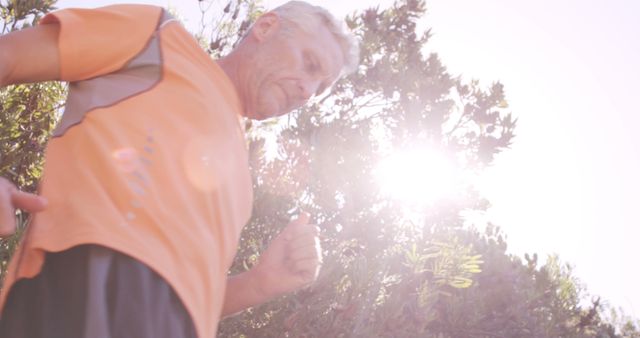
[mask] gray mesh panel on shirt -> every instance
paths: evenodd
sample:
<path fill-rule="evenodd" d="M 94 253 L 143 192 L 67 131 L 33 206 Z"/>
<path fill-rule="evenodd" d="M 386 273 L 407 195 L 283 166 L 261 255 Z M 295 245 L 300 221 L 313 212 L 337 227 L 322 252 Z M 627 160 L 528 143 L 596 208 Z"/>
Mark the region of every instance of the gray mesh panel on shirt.
<path fill-rule="evenodd" d="M 161 49 L 158 32 L 161 25 L 173 19 L 169 13 L 163 9 L 156 30 L 143 50 L 133 58 L 120 70 L 91 79 L 70 83 L 65 110 L 61 120 L 53 133 L 54 137 L 62 136 L 69 128 L 80 123 L 86 114 L 94 109 L 108 107 L 133 96 L 140 94 L 150 89 L 162 79 L 162 62 Z"/>

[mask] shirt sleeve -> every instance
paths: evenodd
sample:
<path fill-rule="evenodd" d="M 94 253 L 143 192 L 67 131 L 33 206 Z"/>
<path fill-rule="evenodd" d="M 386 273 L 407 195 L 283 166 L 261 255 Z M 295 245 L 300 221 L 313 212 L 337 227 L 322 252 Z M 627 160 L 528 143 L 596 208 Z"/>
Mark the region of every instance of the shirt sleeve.
<path fill-rule="evenodd" d="M 94 9 L 64 9 L 50 13 L 41 20 L 39 24 L 60 24 L 60 31 L 58 41 L 61 80 L 70 82 L 88 79 L 116 71 L 123 67 L 126 63 L 144 49 L 155 31 L 164 10 L 160 7 L 145 5 L 115 5 Z"/>

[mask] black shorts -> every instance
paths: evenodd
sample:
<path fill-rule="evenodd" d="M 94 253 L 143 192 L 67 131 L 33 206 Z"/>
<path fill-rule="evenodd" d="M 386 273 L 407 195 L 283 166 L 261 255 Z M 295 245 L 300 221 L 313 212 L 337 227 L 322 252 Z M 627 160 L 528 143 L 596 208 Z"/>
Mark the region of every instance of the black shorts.
<path fill-rule="evenodd" d="M 0 318 L 0 337 L 5 338 L 152 338 L 196 338 L 196 332 L 192 320 L 174 291 L 160 276 L 145 265 L 130 257 L 112 250 L 97 245 L 83 245 L 58 253 L 48 253 L 42 271 L 34 278 L 20 280 L 13 285 Z"/>

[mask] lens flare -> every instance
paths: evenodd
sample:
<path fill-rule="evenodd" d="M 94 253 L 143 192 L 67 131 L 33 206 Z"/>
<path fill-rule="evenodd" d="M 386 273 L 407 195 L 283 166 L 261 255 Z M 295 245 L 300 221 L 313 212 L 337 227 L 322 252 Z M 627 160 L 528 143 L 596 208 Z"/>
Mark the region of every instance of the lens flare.
<path fill-rule="evenodd" d="M 140 167 L 140 162 L 138 153 L 134 148 L 128 147 L 126 148 L 122 148 L 112 151 L 112 157 L 117 167 L 122 171 L 128 173 L 134 172 L 136 170 Z"/>
<path fill-rule="evenodd" d="M 452 194 L 454 189 L 454 168 L 444 155 L 427 148 L 411 149 L 397 151 L 380 161 L 374 172 L 382 193 L 407 205 L 414 206 L 427 206 Z"/>

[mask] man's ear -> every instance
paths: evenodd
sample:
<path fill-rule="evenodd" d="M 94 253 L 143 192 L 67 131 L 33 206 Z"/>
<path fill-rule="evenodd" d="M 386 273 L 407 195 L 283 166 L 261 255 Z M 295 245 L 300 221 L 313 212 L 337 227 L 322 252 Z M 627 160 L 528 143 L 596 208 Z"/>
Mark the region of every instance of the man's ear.
<path fill-rule="evenodd" d="M 275 34 L 279 30 L 281 26 L 280 19 L 279 15 L 273 12 L 267 12 L 258 18 L 254 24 L 251 30 L 251 34 L 260 42 L 267 40 Z"/>

